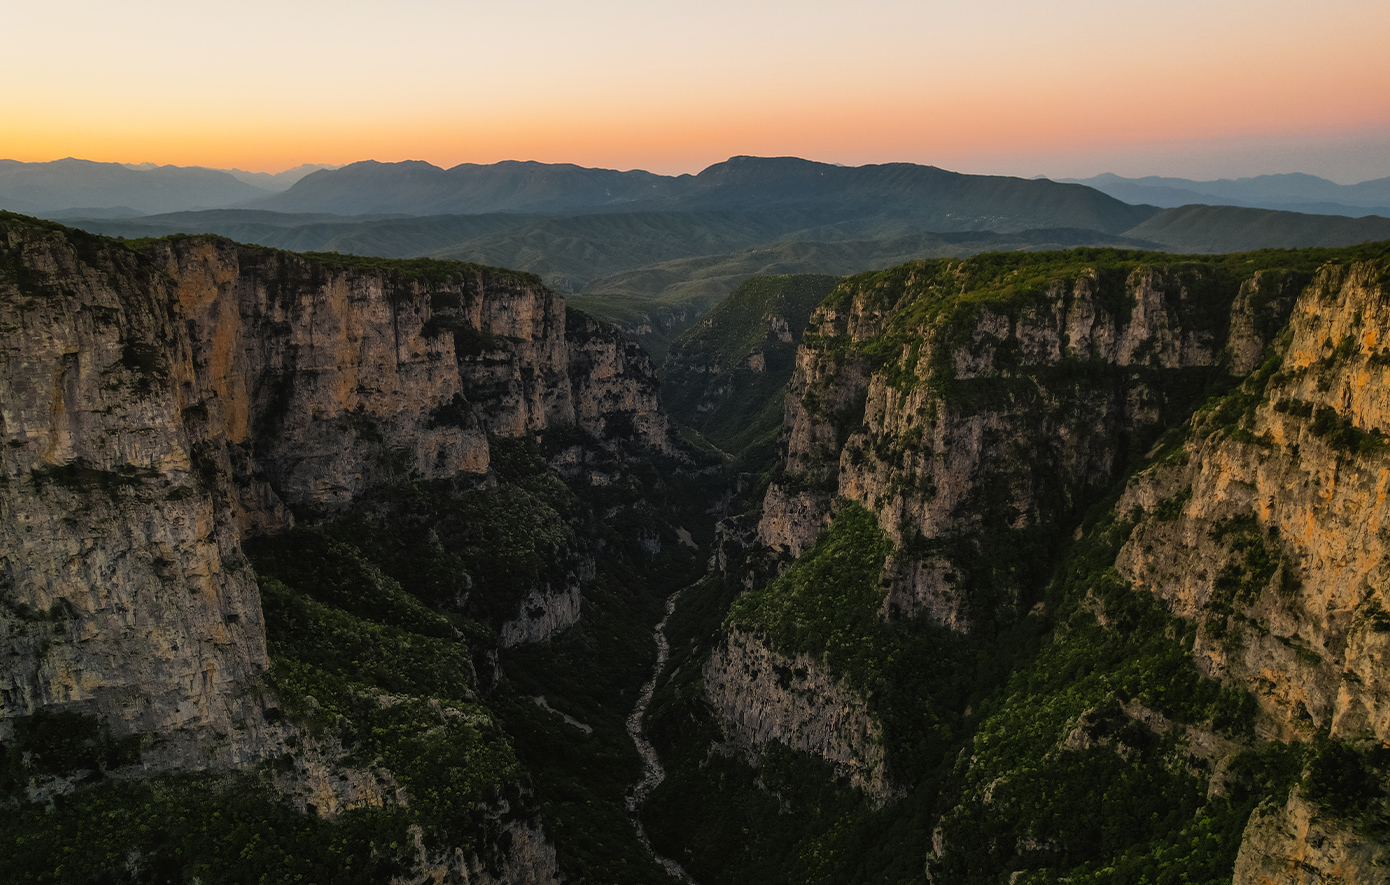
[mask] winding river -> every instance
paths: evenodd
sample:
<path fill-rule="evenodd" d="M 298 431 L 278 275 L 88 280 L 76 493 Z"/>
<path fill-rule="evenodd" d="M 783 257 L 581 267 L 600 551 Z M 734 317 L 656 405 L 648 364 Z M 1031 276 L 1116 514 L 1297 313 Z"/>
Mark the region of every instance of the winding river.
<path fill-rule="evenodd" d="M 628 794 L 627 804 L 637 835 L 653 856 L 672 876 L 690 885 L 695 885 L 695 880 L 674 860 L 658 853 L 652 845 L 638 814 L 638 810 L 645 799 L 665 778 L 665 773 L 655 750 L 644 731 L 643 718 L 650 705 L 657 681 L 669 658 L 669 644 L 664 632 L 665 627 L 675 608 L 683 590 L 671 595 L 667 601 L 665 614 L 654 630 L 657 654 L 651 677 L 642 687 L 635 708 L 627 720 L 626 729 L 643 760 L 643 773 Z"/>

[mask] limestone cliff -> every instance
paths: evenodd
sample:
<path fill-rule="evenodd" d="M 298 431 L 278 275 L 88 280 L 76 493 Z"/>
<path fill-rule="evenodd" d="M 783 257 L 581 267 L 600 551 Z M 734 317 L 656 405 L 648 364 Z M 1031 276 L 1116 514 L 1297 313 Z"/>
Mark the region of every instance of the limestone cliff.
<path fill-rule="evenodd" d="M 489 435 L 516 436 L 574 427 L 589 449 L 670 451 L 649 360 L 610 328 L 574 312 L 530 275 L 447 262 L 380 263 L 341 256 L 308 257 L 239 245 L 214 237 L 173 238 L 137 248 L 13 216 L 0 217 L 0 650 L 0 743 L 13 739 L 16 719 L 54 710 L 91 715 L 115 738 L 138 737 L 145 772 L 249 767 L 299 747 L 295 770 L 277 776 L 286 795 L 323 813 L 393 801 L 389 772 L 341 769 L 342 750 L 305 741 L 278 714 L 276 700 L 263 679 L 269 665 L 260 598 L 242 540 L 287 528 L 298 514 L 336 513 L 370 490 L 402 482 L 488 475 Z M 544 639 L 574 622 L 580 611 L 578 584 L 537 589 L 506 638 L 509 643 Z M 538 864 L 535 881 L 553 879 L 553 849 L 547 862 L 533 851 L 497 862 Z M 519 847 L 545 840 L 528 822 L 510 838 Z"/>
<path fill-rule="evenodd" d="M 1390 428 L 1385 339 L 1390 323 L 1377 265 L 1325 268 L 1299 298 L 1288 328 L 1265 370 L 1250 377 L 1242 392 L 1197 415 L 1183 449 L 1133 480 L 1118 507 L 1144 515 L 1116 564 L 1126 578 L 1160 596 L 1177 615 L 1199 622 L 1196 656 L 1207 672 L 1247 685 L 1261 705 L 1265 733 L 1289 741 L 1328 729 L 1333 737 L 1390 739 L 1390 708 L 1385 704 L 1387 631 L 1387 493 L 1390 488 L 1390 458 L 1382 428 Z"/>
<path fill-rule="evenodd" d="M 258 720 L 248 687 L 267 665 L 253 578 L 239 550 L 239 538 L 288 525 L 290 508 L 330 509 L 386 482 L 487 472 L 487 433 L 514 435 L 574 424 L 599 441 L 664 449 L 668 434 L 646 358 L 600 323 L 566 314 L 563 301 L 526 275 L 453 264 L 408 265 L 406 271 L 244 247 L 209 236 L 160 241 L 142 253 L 78 233 L 9 221 L 4 226 L 0 431 L 4 434 L 0 527 L 8 656 L 0 721 L 49 705 L 79 705 L 107 717 L 119 731 L 167 735 L 199 730 L 224 737 L 256 730 Z M 235 762 L 250 738 L 219 743 L 224 761 Z"/>
<path fill-rule="evenodd" d="M 6 639 L 0 698 L 0 735 L 6 737 L 11 718 L 42 708 L 69 709 L 102 716 L 117 735 L 139 733 L 151 736 L 146 758 L 152 765 L 246 764 L 264 751 L 257 737 L 263 723 L 253 686 L 268 664 L 255 579 L 241 553 L 229 453 L 221 443 L 224 404 L 206 389 L 189 327 L 179 312 L 175 283 L 148 261 L 124 249 L 80 235 L 7 222 L 0 234 L 0 348 L 0 460 L 0 619 Z"/>
<path fill-rule="evenodd" d="M 1337 821 L 1331 821 L 1303 796 L 1296 792 L 1282 805 L 1263 804 L 1252 814 L 1245 830 L 1234 870 L 1233 885 L 1320 885 L 1324 883 L 1358 883 L 1362 885 L 1382 885 L 1390 880 L 1386 872 L 1387 848 L 1383 845 L 1368 842 Z"/>
<path fill-rule="evenodd" d="M 703 671 L 707 697 L 729 736 L 731 748 L 755 765 L 764 746 L 773 741 L 827 759 L 848 783 L 863 790 L 880 804 L 892 794 L 886 776 L 880 730 L 863 700 L 826 672 L 822 664 L 804 655 L 788 658 L 771 650 L 758 637 L 734 630 L 714 651 Z"/>
<path fill-rule="evenodd" d="M 762 542 L 795 557 L 815 539 L 836 495 L 871 509 L 902 551 L 893 562 L 893 589 L 885 614 L 923 615 L 959 630 L 1015 608 L 1021 575 L 972 576 L 967 559 L 1057 526 L 1107 485 L 1133 456 L 1132 448 L 1186 408 L 1211 377 L 1249 370 L 1247 350 L 1261 351 L 1289 304 L 1282 275 L 1237 277 L 1220 268 L 1135 264 L 1082 266 L 1034 278 L 1026 292 L 1009 278 L 980 281 L 965 264 L 921 264 L 847 281 L 815 314 L 797 356 L 797 367 L 786 402 L 784 471 L 763 502 Z M 980 582 L 998 584 L 994 599 L 981 599 Z M 1255 308 L 1241 291 L 1259 292 Z"/>
<path fill-rule="evenodd" d="M 1066 579 L 1057 552 L 1083 537 L 1082 512 L 1111 488 L 1118 501 L 1100 523 L 1118 539 L 1090 580 L 1115 583 L 1055 626 L 1054 642 L 1088 648 L 1076 626 L 1095 616 L 1099 632 L 1126 628 L 1106 613 L 1121 593 L 1152 594 L 1176 620 L 1166 634 L 1189 653 L 1202 677 L 1232 693 L 1226 700 L 1144 716 L 1131 687 L 1118 695 L 1112 728 L 1133 730 L 1133 746 L 1090 741 L 1086 714 L 1059 714 L 1079 693 L 1037 717 L 1058 716 L 1045 758 L 1022 761 L 995 747 L 958 758 L 955 770 L 975 791 L 941 819 L 958 843 L 975 818 L 1019 813 L 993 799 L 996 784 L 1036 778 L 1034 765 L 1067 767 L 1066 752 L 1117 756 L 1121 763 L 1207 784 L 1214 797 L 1257 748 L 1333 746 L 1364 762 L 1343 780 L 1369 783 L 1361 806 L 1308 798 L 1324 750 L 1297 749 L 1305 769 L 1245 824 L 1237 882 L 1381 881 L 1375 832 L 1385 784 L 1378 750 L 1390 743 L 1385 662 L 1390 645 L 1385 501 L 1390 490 L 1390 325 L 1384 259 L 1267 256 L 1203 264 L 1061 260 L 1034 272 L 1025 258 L 1009 258 L 1000 273 L 966 262 L 923 263 L 846 281 L 817 310 L 802 341 L 785 407 L 783 463 L 763 501 L 757 539 L 796 571 L 835 530 L 848 503 L 867 509 L 891 543 L 880 577 L 879 633 L 857 624 L 829 637 L 824 654 L 808 653 L 804 637 L 816 634 L 813 610 L 784 603 L 786 623 L 766 621 L 779 607 L 760 601 L 763 620 L 752 634 L 732 616 L 704 672 L 704 691 L 730 744 L 756 750 L 773 741 L 822 757 L 865 784 L 893 782 L 896 760 L 884 737 L 885 687 L 910 706 L 912 694 L 881 675 L 906 653 L 897 624 L 924 622 L 975 649 L 1031 611 L 1042 624 Z M 1020 870 L 1061 862 L 1071 843 L 1026 830 L 1009 849 L 989 843 Z M 1246 694 L 1254 701 L 1253 732 L 1238 732 L 1233 712 Z M 969 852 L 937 844 L 933 865 L 970 864 Z M 843 571 L 826 570 L 824 600 L 848 594 Z M 817 679 L 822 705 L 800 705 L 799 680 Z M 1004 736 L 1014 711 L 979 726 Z M 800 636 L 796 650 L 779 648 L 771 636 Z M 754 595 L 792 585 L 754 582 Z M 844 677 L 880 692 L 848 692 Z M 1184 747 L 1184 757 L 1154 752 L 1168 745 Z M 851 653 L 857 630 L 872 639 Z M 828 665 L 838 653 L 854 673 Z M 1120 492 L 1116 482 L 1145 463 Z M 974 727 L 968 705 L 958 727 Z"/>

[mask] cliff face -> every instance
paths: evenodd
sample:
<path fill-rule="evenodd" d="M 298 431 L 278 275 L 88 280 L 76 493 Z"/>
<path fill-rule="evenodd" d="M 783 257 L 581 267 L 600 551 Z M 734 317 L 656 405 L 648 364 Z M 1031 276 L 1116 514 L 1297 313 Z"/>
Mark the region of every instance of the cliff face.
<path fill-rule="evenodd" d="M 1390 740 L 1385 663 L 1390 646 L 1385 505 L 1390 486 L 1390 349 L 1384 261 L 1339 256 L 1326 263 L 1266 255 L 1249 261 L 1165 266 L 1132 261 L 1031 270 L 1023 257 L 993 276 L 968 262 L 915 265 L 847 281 L 814 314 L 798 353 L 784 420 L 785 461 L 763 500 L 757 540 L 793 564 L 777 583 L 755 582 L 756 619 L 737 603 L 704 674 L 705 691 L 727 740 L 751 756 L 772 741 L 821 757 L 861 783 L 894 783 L 910 743 L 894 744 L 894 730 L 929 716 L 976 737 L 953 770 L 970 788 L 943 818 L 929 869 L 950 877 L 995 854 L 1002 868 L 1060 874 L 1088 850 L 1032 790 L 1056 789 L 1081 804 L 1105 801 L 1088 776 L 1062 775 L 1071 753 L 1191 790 L 1192 809 L 1232 791 L 1229 844 L 1238 882 L 1381 881 L 1367 822 L 1382 812 L 1384 770 L 1375 753 Z M 871 513 L 891 546 L 866 605 L 881 600 L 873 615 L 828 632 L 790 594 L 807 592 L 807 566 L 854 504 Z M 935 644 L 928 682 L 962 679 L 944 648 L 988 658 L 1002 630 L 1024 634 L 1053 616 L 1052 634 L 978 720 L 974 700 L 948 714 L 931 688 L 893 680 L 894 667 Z M 836 567 L 809 581 L 830 605 L 850 594 L 846 570 Z M 1271 779 L 1277 753 L 1294 753 L 1284 792 L 1260 794 L 1248 772 Z M 1363 801 L 1338 804 L 1334 757 L 1369 791 Z M 1161 690 L 1102 662 L 1128 660 L 1130 667 L 1162 666 Z M 821 705 L 801 705 L 808 679 L 820 686 Z M 1081 517 L 1108 489 L 1115 503 Z M 1119 633 L 1157 628 L 1155 643 Z M 1061 557 L 1075 538 L 1078 560 Z M 807 644 L 823 632 L 823 653 Z"/>
<path fill-rule="evenodd" d="M 1188 407 L 1206 384 L 1226 376 L 1260 351 L 1292 303 L 1285 275 L 1233 274 L 1220 267 L 1123 264 L 998 271 L 960 263 L 934 261 L 846 280 L 814 313 L 798 350 L 784 415 L 785 462 L 764 498 L 759 530 L 760 543 L 793 559 L 805 554 L 831 520 L 834 500 L 854 502 L 872 513 L 894 549 L 884 562 L 874 616 L 881 624 L 920 618 L 962 634 L 1014 620 L 1032 605 L 1070 522 L 1137 456 L 1135 449 Z M 734 740 L 756 747 L 798 731 L 797 721 L 753 729 L 744 717 L 715 704 L 726 732 Z M 865 753 L 833 740 L 807 750 L 834 761 Z"/>
<path fill-rule="evenodd" d="M 425 265 L 414 276 L 349 265 L 333 266 L 284 253 L 247 249 L 222 240 L 196 238 L 161 245 L 156 257 L 176 283 L 181 313 L 191 324 L 207 385 L 223 405 L 226 441 L 239 450 L 239 479 L 255 490 L 263 480 L 289 505 L 340 506 L 369 488 L 400 479 L 433 479 L 488 470 L 486 433 L 513 436 L 574 424 L 600 439 L 613 439 L 607 424 L 626 418 L 636 426 L 636 442 L 653 447 L 666 446 L 664 420 L 656 406 L 654 385 L 628 344 L 605 326 L 567 314 L 562 300 L 527 274 Z"/>
<path fill-rule="evenodd" d="M 1336 882 L 1382 885 L 1390 879 L 1385 870 L 1386 850 L 1383 845 L 1367 842 L 1339 821 L 1329 821 L 1302 795 L 1295 793 L 1282 806 L 1265 804 L 1254 811 L 1244 832 L 1234 871 L 1234 885 L 1311 885 Z"/>
<path fill-rule="evenodd" d="M 707 695 L 730 739 L 731 748 L 755 765 L 765 745 L 772 741 L 824 758 L 835 766 L 837 774 L 881 804 L 892 794 L 886 778 L 881 732 L 863 700 L 828 674 L 820 663 L 804 655 L 789 658 L 772 651 L 758 637 L 733 631 L 714 651 L 703 671 Z"/>
<path fill-rule="evenodd" d="M 141 253 L 75 232 L 8 219 L 0 227 L 0 466 L 0 627 L 7 637 L 0 705 L 0 737 L 14 718 L 47 707 L 100 714 L 117 736 L 142 733 L 171 748 L 160 763 L 147 747 L 147 764 L 242 764 L 273 751 L 254 688 L 268 663 L 255 579 L 240 549 L 241 538 L 287 527 L 292 507 L 321 512 L 341 508 L 368 489 L 394 482 L 486 473 L 489 434 L 517 435 L 574 424 L 599 446 L 666 449 L 668 433 L 645 358 L 606 326 L 566 313 L 563 301 L 527 275 L 454 264 L 418 262 L 387 268 L 350 260 L 316 260 L 200 236 L 156 243 Z M 564 627 L 558 614 L 514 639 L 537 638 Z"/>
<path fill-rule="evenodd" d="M 994 599 L 981 600 L 966 560 L 1007 539 L 1038 535 L 1072 516 L 1134 456 L 1131 449 L 1189 403 L 1211 377 L 1242 370 L 1247 350 L 1259 352 L 1288 302 L 1277 295 L 1288 282 L 1282 278 L 1250 278 L 1244 286 L 1261 294 L 1256 308 L 1239 295 L 1242 282 L 1217 269 L 1197 267 L 1083 267 L 1035 282 L 1031 296 L 1008 292 L 979 298 L 962 271 L 938 265 L 908 266 L 893 272 L 848 281 L 813 317 L 798 354 L 784 421 L 787 449 L 784 473 L 766 496 L 760 534 L 765 545 L 796 556 L 815 539 L 835 496 L 857 501 L 878 515 L 882 527 L 904 551 L 895 558 L 887 612 L 924 616 L 959 630 L 1017 605 L 1017 579 L 999 573 L 984 580 L 999 585 Z"/>
<path fill-rule="evenodd" d="M 1133 480 L 1118 507 L 1146 514 L 1116 562 L 1123 576 L 1158 595 L 1177 615 L 1198 622 L 1197 658 L 1206 671 L 1248 687 L 1260 704 L 1264 731 L 1282 740 L 1305 739 L 1324 729 L 1334 737 L 1390 739 L 1390 710 L 1382 700 L 1386 691 L 1385 654 L 1390 647 L 1386 563 L 1390 460 L 1383 428 L 1390 427 L 1386 388 L 1389 351 L 1382 343 L 1390 322 L 1378 269 L 1373 264 L 1324 269 L 1298 300 L 1282 345 L 1264 372 L 1251 376 L 1240 393 L 1193 419 L 1193 433 L 1180 452 Z"/>
<path fill-rule="evenodd" d="M 5 437 L 0 495 L 0 620 L 7 638 L 0 709 L 0 734 L 14 717 L 42 708 L 73 709 L 102 716 L 117 734 L 144 733 L 178 747 L 148 757 L 171 765 L 195 746 L 227 765 L 254 759 L 262 722 L 252 686 L 268 664 L 255 579 L 240 551 L 228 453 L 220 443 L 223 404 L 205 389 L 192 337 L 178 309 L 174 282 L 127 250 L 53 232 L 6 225 L 0 243 L 0 314 L 5 325 L 0 363 L 0 430 Z"/>

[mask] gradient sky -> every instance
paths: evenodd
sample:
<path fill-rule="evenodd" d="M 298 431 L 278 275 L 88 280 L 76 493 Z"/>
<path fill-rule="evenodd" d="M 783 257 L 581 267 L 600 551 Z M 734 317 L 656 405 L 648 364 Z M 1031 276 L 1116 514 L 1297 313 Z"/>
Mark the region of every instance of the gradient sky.
<path fill-rule="evenodd" d="M 304 162 L 423 159 L 439 165 L 519 159 L 691 173 L 734 154 L 789 155 L 850 164 L 908 160 L 962 171 L 1067 177 L 1104 172 L 1208 178 L 1303 170 L 1346 183 L 1390 175 L 1390 6 L 1386 0 L 1094 0 L 937 2 L 716 0 L 515 0 L 487 3 L 458 0 L 292 0 L 224 2 L 205 0 L 5 0 L 0 45 L 0 157 L 30 161 L 64 157 L 277 171 Z"/>

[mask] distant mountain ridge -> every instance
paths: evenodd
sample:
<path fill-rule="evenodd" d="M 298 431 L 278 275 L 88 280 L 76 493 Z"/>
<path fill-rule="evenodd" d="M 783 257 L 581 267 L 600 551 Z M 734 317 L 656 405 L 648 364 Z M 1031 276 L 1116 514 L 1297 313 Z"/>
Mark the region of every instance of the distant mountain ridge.
<path fill-rule="evenodd" d="M 664 176 L 638 170 L 623 172 L 562 164 L 510 161 L 488 165 L 464 164 L 446 170 L 421 161 L 394 163 L 363 161 L 334 170 L 312 173 L 281 194 L 256 200 L 248 207 L 284 212 L 341 214 L 394 213 L 411 215 L 484 214 L 493 212 L 578 213 L 606 211 L 716 211 L 797 210 L 810 222 L 834 223 L 859 215 L 905 218 L 941 231 L 976 230 L 1015 231 L 1033 228 L 1070 227 L 1116 234 L 1145 220 L 1155 209 L 1132 206 L 1083 186 L 1000 176 L 967 175 L 909 163 L 846 167 L 789 157 L 765 158 L 739 156 L 709 167 L 696 175 Z"/>
<path fill-rule="evenodd" d="M 158 213 L 222 207 L 241 203 L 269 194 L 267 190 L 242 181 L 227 172 L 199 167 L 162 166 L 145 169 L 133 169 L 118 163 L 100 163 L 71 157 L 44 163 L 23 163 L 12 160 L 0 160 L 0 208 L 36 214 L 81 208 L 96 209 L 127 208 L 137 213 Z"/>
<path fill-rule="evenodd" d="M 336 168 L 319 164 L 306 164 L 275 174 L 170 165 L 110 163 L 71 158 L 48 162 L 30 163 L 0 159 L 0 208 L 55 218 L 84 217 L 135 217 L 140 215 L 225 208 L 283 191 L 313 171 Z"/>
<path fill-rule="evenodd" d="M 1301 173 L 1265 175 L 1244 178 L 1201 181 L 1180 178 L 1153 176 L 1129 178 L 1107 173 L 1089 178 L 1058 180 L 1087 186 L 1129 203 L 1145 203 L 1165 208 L 1196 204 L 1227 205 L 1320 214 L 1337 214 L 1357 217 L 1370 214 L 1390 216 L 1390 177 L 1371 180 L 1351 185 L 1341 185 L 1323 178 Z"/>
<path fill-rule="evenodd" d="M 599 207 L 634 202 L 664 194 L 670 182 L 680 180 L 639 170 L 627 172 L 583 167 L 572 164 L 546 164 L 533 161 L 505 161 L 490 165 L 462 164 L 447 170 L 421 160 L 386 163 L 368 160 L 310 174 L 283 193 L 255 201 L 251 208 L 296 212 L 325 212 L 343 215 L 374 214 L 435 215 L 504 212 L 550 213 L 589 210 Z"/>

